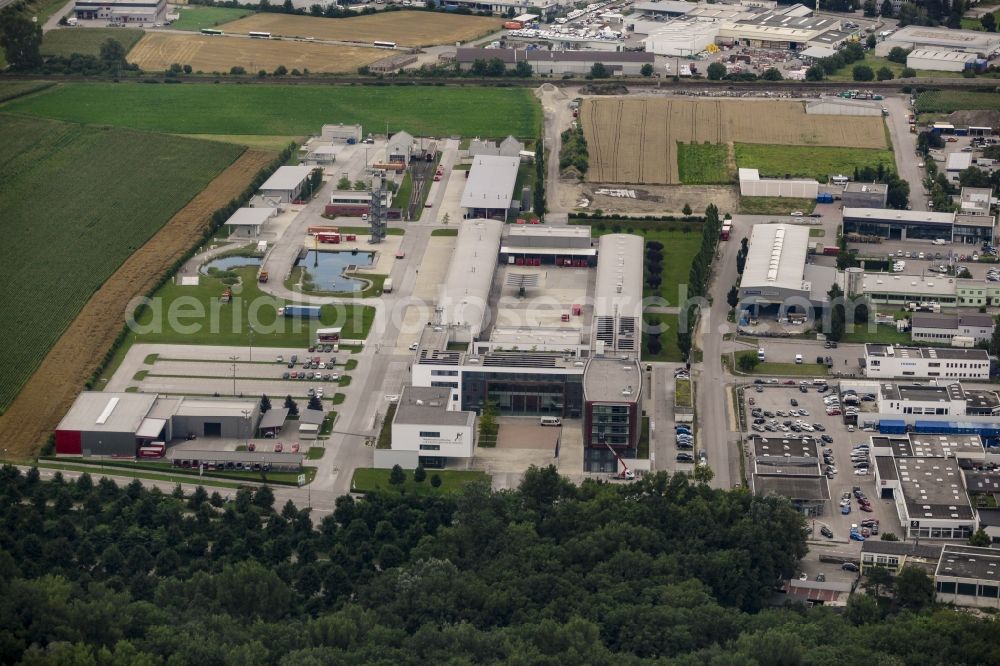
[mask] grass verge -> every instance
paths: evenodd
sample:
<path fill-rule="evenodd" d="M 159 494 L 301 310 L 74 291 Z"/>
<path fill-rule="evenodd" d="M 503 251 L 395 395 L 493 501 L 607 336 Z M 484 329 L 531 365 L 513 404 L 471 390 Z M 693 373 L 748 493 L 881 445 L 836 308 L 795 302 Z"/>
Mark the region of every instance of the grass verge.
<path fill-rule="evenodd" d="M 693 407 L 692 392 L 692 385 L 689 379 L 679 378 L 675 380 L 675 406 L 689 408 Z"/>
<path fill-rule="evenodd" d="M 649 313 L 642 315 L 646 325 L 643 331 L 643 360 L 655 362 L 678 362 L 684 360 L 677 344 L 678 315 L 672 314 Z M 660 330 L 659 340 L 661 345 L 660 351 L 655 354 L 651 353 L 649 347 L 649 334 L 646 329 Z"/>
<path fill-rule="evenodd" d="M 823 180 L 830 176 L 839 174 L 852 175 L 856 167 L 875 167 L 881 162 L 895 172 L 894 154 L 891 149 L 881 149 L 809 146 L 794 146 L 736 143 L 735 149 L 737 167 L 758 169 L 762 177 L 777 178 L 795 177 L 812 178 Z"/>
<path fill-rule="evenodd" d="M 827 366 L 807 362 L 802 364 L 790 363 L 763 362 L 758 364 L 751 374 L 756 375 L 791 376 L 826 376 L 828 372 Z M 756 350 L 743 350 L 735 353 L 736 361 L 736 374 L 748 374 L 738 370 L 739 359 L 744 356 L 756 357 Z"/>
<path fill-rule="evenodd" d="M 419 484 L 413 480 L 413 470 L 405 471 L 406 478 L 403 484 L 396 486 L 389 483 L 390 469 L 357 469 L 352 479 L 352 492 L 366 493 L 380 490 L 404 494 L 423 495 L 449 494 L 459 490 L 465 485 L 478 482 L 489 483 L 490 478 L 487 474 L 477 471 L 427 470 L 427 478 Z M 439 476 L 442 482 L 439 488 L 434 488 L 431 484 L 431 478 L 435 475 Z"/>
<path fill-rule="evenodd" d="M 787 215 L 794 211 L 800 211 L 806 214 L 811 213 L 815 208 L 816 200 L 807 199 L 776 197 L 740 197 L 739 212 L 743 214 L 758 215 Z"/>

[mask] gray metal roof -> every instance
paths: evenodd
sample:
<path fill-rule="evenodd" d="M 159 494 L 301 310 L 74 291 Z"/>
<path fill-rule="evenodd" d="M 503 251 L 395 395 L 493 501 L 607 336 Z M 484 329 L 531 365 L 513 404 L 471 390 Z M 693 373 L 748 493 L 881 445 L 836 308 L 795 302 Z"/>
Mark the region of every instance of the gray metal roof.
<path fill-rule="evenodd" d="M 830 499 L 829 490 L 825 477 L 816 475 L 808 477 L 796 476 L 768 475 L 755 474 L 752 478 L 755 492 L 759 495 L 775 494 L 794 500 L 800 500 L 813 501 Z"/>
<path fill-rule="evenodd" d="M 635 359 L 605 358 L 592 357 L 588 363 L 584 375 L 584 399 L 589 402 L 634 403 L 639 400 L 642 384 L 642 374 L 638 363 Z"/>
<path fill-rule="evenodd" d="M 504 223 L 496 220 L 476 219 L 461 221 L 455 247 L 445 281 L 440 288 L 437 306 L 441 309 L 441 325 L 459 324 L 471 326 L 473 338 L 482 330 L 484 317 L 489 310 L 487 302 L 497 264 L 500 241 Z"/>
<path fill-rule="evenodd" d="M 909 520 L 936 519 L 972 520 L 974 515 L 962 482 L 962 473 L 955 460 L 948 458 L 894 458 Z"/>
<path fill-rule="evenodd" d="M 954 219 L 954 213 L 947 213 L 912 210 L 904 210 L 869 208 L 862 208 L 844 207 L 843 212 L 844 220 L 871 220 L 879 222 L 893 222 L 929 224 L 952 224 Z"/>
<path fill-rule="evenodd" d="M 809 231 L 807 227 L 783 224 L 758 224 L 753 227 L 749 243 L 749 249 L 741 284 L 741 289 L 782 289 L 802 291 L 810 289 L 810 285 L 804 281 L 804 271 L 809 239 Z"/>
<path fill-rule="evenodd" d="M 461 206 L 465 208 L 496 209 L 509 209 L 513 199 L 518 169 L 520 162 L 519 158 L 496 155 L 477 155 L 473 160 L 469 175 L 461 199 Z"/>
<path fill-rule="evenodd" d="M 955 544 L 945 544 L 942 551 L 935 574 L 935 578 L 944 577 L 951 577 L 987 581 L 1000 582 L 1000 551 L 988 548 L 981 548 Z"/>
<path fill-rule="evenodd" d="M 941 556 L 942 545 L 926 544 L 916 544 L 912 542 L 900 541 L 884 541 L 871 539 L 863 542 L 861 546 L 862 553 L 867 553 L 891 555 L 903 555 L 936 560 Z"/>
<path fill-rule="evenodd" d="M 271 217 L 277 214 L 277 208 L 261 207 L 259 208 L 239 208 L 224 224 L 231 226 L 259 226 L 265 223 Z"/>
<path fill-rule="evenodd" d="M 133 433 L 137 432 L 144 418 L 148 415 L 156 400 L 156 394 L 129 393 L 83 392 L 78 397 L 56 429 L 62 431 L 105 432 L 124 432 Z"/>
<path fill-rule="evenodd" d="M 185 397 L 177 408 L 175 415 L 180 416 L 205 417 L 236 417 L 247 418 L 249 413 L 249 417 L 253 417 L 259 408 L 259 404 L 257 400 L 198 398 Z"/>
<path fill-rule="evenodd" d="M 311 166 L 298 165 L 294 166 L 283 166 L 278 168 L 259 188 L 260 191 L 288 191 L 296 189 L 310 174 L 315 167 Z"/>
<path fill-rule="evenodd" d="M 451 389 L 440 387 L 422 387 L 406 386 L 403 390 L 397 405 L 393 423 L 401 425 L 440 425 L 473 426 L 475 421 L 475 413 L 471 411 L 452 411 L 448 409 L 451 402 Z"/>
<path fill-rule="evenodd" d="M 299 422 L 308 424 L 319 425 L 324 421 L 326 414 L 325 410 L 314 410 L 306 408 L 299 411 Z"/>
<path fill-rule="evenodd" d="M 262 416 L 261 420 L 258 426 L 259 429 L 274 428 L 281 428 L 284 424 L 287 418 L 289 410 L 288 408 L 273 408 Z"/>
<path fill-rule="evenodd" d="M 629 234 L 608 234 L 600 237 L 598 249 L 598 261 L 595 290 L 594 317 L 633 317 L 639 325 L 642 313 L 644 250 L 644 240 L 641 236 Z"/>

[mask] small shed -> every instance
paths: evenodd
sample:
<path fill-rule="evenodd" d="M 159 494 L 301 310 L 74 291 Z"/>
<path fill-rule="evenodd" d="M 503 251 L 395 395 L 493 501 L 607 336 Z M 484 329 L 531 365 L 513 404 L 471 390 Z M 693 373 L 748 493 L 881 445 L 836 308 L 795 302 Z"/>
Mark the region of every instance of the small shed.
<path fill-rule="evenodd" d="M 306 408 L 299 413 L 299 419 L 300 423 L 313 424 L 311 425 L 321 425 L 327 413 L 323 410 L 315 410 Z"/>

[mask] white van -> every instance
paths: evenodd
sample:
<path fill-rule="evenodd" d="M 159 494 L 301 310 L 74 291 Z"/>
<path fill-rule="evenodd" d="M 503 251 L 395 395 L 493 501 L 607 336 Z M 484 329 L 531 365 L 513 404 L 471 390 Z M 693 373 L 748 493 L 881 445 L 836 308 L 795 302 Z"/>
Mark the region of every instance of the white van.
<path fill-rule="evenodd" d="M 557 417 L 546 416 L 542 416 L 540 419 L 540 426 L 550 426 L 561 427 L 561 419 Z"/>
<path fill-rule="evenodd" d="M 803 356 L 800 354 L 796 354 L 795 359 L 795 363 L 798 364 L 802 364 L 803 362 Z"/>
<path fill-rule="evenodd" d="M 763 349 L 758 349 L 757 353 L 757 357 L 759 361 L 764 361 L 765 359 L 765 353 Z"/>

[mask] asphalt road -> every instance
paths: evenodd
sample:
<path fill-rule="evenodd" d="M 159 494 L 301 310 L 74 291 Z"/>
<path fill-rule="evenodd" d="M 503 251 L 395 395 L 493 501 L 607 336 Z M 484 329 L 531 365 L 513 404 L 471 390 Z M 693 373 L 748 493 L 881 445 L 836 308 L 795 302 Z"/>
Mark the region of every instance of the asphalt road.
<path fill-rule="evenodd" d="M 883 104 L 890 113 L 886 119 L 892 141 L 897 173 L 910 184 L 910 204 L 912 210 L 927 210 L 926 197 L 922 197 L 924 170 L 917 166 L 923 160 L 916 155 L 916 134 L 910 134 L 907 116 L 912 110 L 908 95 L 887 95 Z"/>

